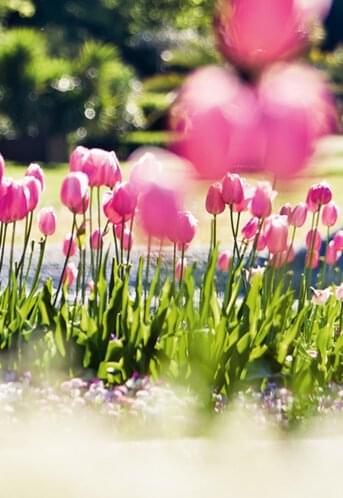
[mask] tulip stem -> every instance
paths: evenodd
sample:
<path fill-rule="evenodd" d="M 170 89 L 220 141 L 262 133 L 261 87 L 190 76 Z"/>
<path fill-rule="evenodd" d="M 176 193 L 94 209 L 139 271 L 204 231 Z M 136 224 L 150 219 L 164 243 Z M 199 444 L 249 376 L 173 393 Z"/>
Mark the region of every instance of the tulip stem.
<path fill-rule="evenodd" d="M 341 301 L 340 310 L 339 326 L 339 330 L 340 334 L 342 332 L 343 322 L 343 301 Z"/>
<path fill-rule="evenodd" d="M 146 305 L 147 301 L 147 294 L 149 279 L 150 266 L 151 254 L 151 236 L 149 235 L 148 239 L 147 258 L 146 267 L 144 291 L 144 310 L 145 316 L 144 318 L 146 321 L 147 315 Z"/>
<path fill-rule="evenodd" d="M 89 242 L 90 246 L 91 262 L 91 272 L 93 280 L 95 281 L 95 276 L 94 259 L 94 255 L 91 243 L 91 238 L 93 231 L 93 195 L 94 187 L 90 187 L 90 202 L 89 206 L 90 220 L 90 233 Z"/>
<path fill-rule="evenodd" d="M 97 190 L 97 213 L 98 229 L 98 233 L 99 239 L 101 236 L 101 224 L 100 203 L 100 188 L 98 185 Z M 96 259 L 96 271 L 95 269 L 96 279 L 98 280 L 100 272 L 101 261 L 100 259 L 102 256 L 101 252 L 99 247 L 97 248 Z M 102 239 L 101 237 L 100 246 L 102 245 Z"/>
<path fill-rule="evenodd" d="M 128 266 L 130 262 L 130 258 L 132 245 L 132 237 L 133 231 L 134 217 L 135 215 L 133 214 L 130 222 L 129 237 L 129 241 L 127 253 L 127 266 Z"/>
<path fill-rule="evenodd" d="M 115 252 L 116 256 L 117 264 L 119 264 L 119 253 L 118 242 L 115 227 L 115 225 L 112 225 L 113 239 L 114 237 Z"/>
<path fill-rule="evenodd" d="M 235 228 L 233 213 L 233 207 L 231 203 L 229 207 L 230 211 L 230 218 L 231 228 L 234 239 L 234 245 L 233 258 L 233 262 L 235 261 L 235 257 L 237 254 L 237 258 L 240 259 L 240 257 L 238 245 L 237 243 L 238 227 L 239 219 L 238 221 Z M 237 229 L 237 233 L 236 231 Z"/>
<path fill-rule="evenodd" d="M 179 279 L 179 287 L 181 288 L 183 278 L 184 266 L 185 247 L 185 244 L 182 244 L 181 253 L 181 269 Z"/>
<path fill-rule="evenodd" d="M 40 243 L 40 252 L 39 259 L 36 270 L 35 274 L 31 288 L 30 295 L 33 295 L 37 287 L 38 281 L 40 274 L 44 257 L 45 250 L 47 238 L 45 235 L 45 237 Z M 32 258 L 32 254 L 31 252 L 31 256 Z"/>
<path fill-rule="evenodd" d="M 8 224 L 6 222 L 4 229 L 2 244 L 1 254 L 0 267 L 0 272 L 1 272 L 3 265 L 4 255 L 6 243 L 6 239 L 7 235 Z"/>
<path fill-rule="evenodd" d="M 175 287 L 176 277 L 176 251 L 177 247 L 176 242 L 174 242 L 173 247 L 173 288 Z"/>
<path fill-rule="evenodd" d="M 216 247 L 217 243 L 217 217 L 215 213 L 213 216 L 213 251 Z"/>
<path fill-rule="evenodd" d="M 25 220 L 25 229 L 24 233 L 25 233 L 24 243 L 23 250 L 17 269 L 16 275 L 20 274 L 19 273 L 19 270 L 21 270 L 21 278 L 22 280 L 24 262 L 30 237 L 31 231 L 32 230 L 33 212 L 31 211 Z"/>
<path fill-rule="evenodd" d="M 10 286 L 11 279 L 13 268 L 14 250 L 15 237 L 16 225 L 16 221 L 14 221 L 13 224 L 12 228 L 11 247 L 10 254 L 9 271 L 9 275 L 8 279 L 9 285 Z"/>
<path fill-rule="evenodd" d="M 63 268 L 60 277 L 57 289 L 53 303 L 54 308 L 55 307 L 60 293 L 66 268 L 69 260 L 71 251 L 74 234 L 75 229 L 76 225 L 76 216 L 77 215 L 73 214 L 73 219 L 70 239 L 67 253 L 65 259 Z"/>

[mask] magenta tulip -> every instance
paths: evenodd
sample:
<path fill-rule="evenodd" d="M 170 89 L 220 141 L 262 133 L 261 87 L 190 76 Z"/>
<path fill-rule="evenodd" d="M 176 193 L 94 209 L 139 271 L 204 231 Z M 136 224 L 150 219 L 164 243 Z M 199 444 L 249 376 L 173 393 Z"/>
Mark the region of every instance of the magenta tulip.
<path fill-rule="evenodd" d="M 244 197 L 244 189 L 242 180 L 238 174 L 232 174 L 228 173 L 222 180 L 222 197 L 225 203 L 229 205 L 239 204 L 243 201 Z"/>
<path fill-rule="evenodd" d="M 289 224 L 293 226 L 298 228 L 302 227 L 305 223 L 307 218 L 308 208 L 306 203 L 300 203 L 294 207 L 289 217 Z"/>
<path fill-rule="evenodd" d="M 1 153 L 0 156 L 0 185 L 2 181 L 5 173 L 5 162 L 4 158 Z"/>
<path fill-rule="evenodd" d="M 272 204 L 273 192 L 270 184 L 266 182 L 262 183 L 262 182 L 258 184 L 251 202 L 251 211 L 252 215 L 258 218 L 265 218 L 271 215 L 272 209 Z"/>
<path fill-rule="evenodd" d="M 103 208 L 109 213 L 117 213 L 121 220 L 127 221 L 133 217 L 135 213 L 137 202 L 137 197 L 135 192 L 131 185 L 127 182 L 123 182 L 116 185 L 116 186 L 112 193 L 110 201 L 107 197 L 105 203 L 106 207 Z"/>
<path fill-rule="evenodd" d="M 168 225 L 168 237 L 173 243 L 177 243 L 181 248 L 191 243 L 195 235 L 198 222 L 196 218 L 188 211 L 180 211 L 177 216 L 177 220 L 175 225 Z"/>
<path fill-rule="evenodd" d="M 343 251 L 343 230 L 339 230 L 335 235 L 333 240 L 336 251 Z"/>
<path fill-rule="evenodd" d="M 71 211 L 75 214 L 79 214 L 84 212 L 84 208 L 88 201 L 88 179 L 85 173 L 79 172 L 74 172 L 68 174 L 63 181 L 60 194 L 61 200 L 64 205 Z"/>
<path fill-rule="evenodd" d="M 286 203 L 280 208 L 279 213 L 281 215 L 287 216 L 288 220 L 292 212 L 292 207 L 290 203 Z"/>
<path fill-rule="evenodd" d="M 222 185 L 218 182 L 209 187 L 206 199 L 206 209 L 209 214 L 216 215 L 221 214 L 225 209 L 225 205 L 222 194 Z"/>
<path fill-rule="evenodd" d="M 31 212 L 36 208 L 39 202 L 41 194 L 41 184 L 37 178 L 33 176 L 26 176 L 23 181 L 23 184 L 28 188 L 29 194 L 28 211 Z"/>
<path fill-rule="evenodd" d="M 319 251 L 320 250 L 322 241 L 320 233 L 318 229 L 312 229 L 307 232 L 306 239 L 306 247 L 311 250 L 315 250 Z"/>
<path fill-rule="evenodd" d="M 335 203 L 334 202 L 330 202 L 330 203 L 324 206 L 322 213 L 322 222 L 325 226 L 330 227 L 334 225 L 337 221 L 339 213 L 339 209 Z"/>
<path fill-rule="evenodd" d="M 47 207 L 41 209 L 38 214 L 38 226 L 40 231 L 45 237 L 53 235 L 55 233 L 56 229 L 57 220 L 55 212 L 53 208 L 51 207 Z"/>
<path fill-rule="evenodd" d="M 254 217 L 253 217 L 244 225 L 241 231 L 243 237 L 247 240 L 252 240 L 255 236 L 257 232 L 259 224 L 259 222 L 258 218 Z"/>
<path fill-rule="evenodd" d="M 280 215 L 274 215 L 269 218 L 263 235 L 264 235 L 267 246 L 271 254 L 280 253 L 287 250 L 288 230 L 288 221 L 286 216 Z"/>
<path fill-rule="evenodd" d="M 73 234 L 69 233 L 65 236 L 63 243 L 62 250 L 64 255 L 67 256 L 69 250 L 69 256 L 71 257 L 75 256 L 77 248 L 77 243 L 75 238 L 73 237 L 72 239 L 72 235 Z"/>
<path fill-rule="evenodd" d="M 86 149 L 85 147 L 79 146 L 72 152 L 70 159 L 70 171 L 81 171 L 87 175 L 90 187 L 108 186 L 109 188 L 113 188 L 115 184 L 121 181 L 121 174 L 118 160 L 115 153 L 113 151 L 109 152 L 102 149 L 95 148 L 91 149 Z"/>
<path fill-rule="evenodd" d="M 313 212 L 317 212 L 320 208 L 322 206 L 327 204 L 331 201 L 332 197 L 332 192 L 330 186 L 325 182 L 323 182 L 318 184 L 311 186 L 308 192 L 306 201 L 309 210 Z"/>
<path fill-rule="evenodd" d="M 31 163 L 28 167 L 26 171 L 25 176 L 32 177 L 36 178 L 39 182 L 41 187 L 41 191 L 43 191 L 45 187 L 45 178 L 43 170 L 40 166 L 40 165 L 35 163 Z"/>
<path fill-rule="evenodd" d="M 6 178 L 1 184 L 0 191 L 0 221 L 6 223 L 10 223 L 22 220 L 29 214 L 30 191 L 25 184 L 21 182 L 15 182 L 14 180 Z"/>
<path fill-rule="evenodd" d="M 101 249 L 103 244 L 103 235 L 104 235 L 102 230 L 97 229 L 95 230 L 94 230 L 90 237 L 90 245 L 92 249 L 97 251 Z"/>
<path fill-rule="evenodd" d="M 225 273 L 229 271 L 230 266 L 232 258 L 232 255 L 230 251 L 223 251 L 219 254 L 217 264 L 217 269 L 221 272 Z"/>
<path fill-rule="evenodd" d="M 334 241 L 333 240 L 329 242 L 329 243 L 326 250 L 325 261 L 328 265 L 332 266 L 336 264 L 338 258 L 338 254 L 336 249 Z"/>

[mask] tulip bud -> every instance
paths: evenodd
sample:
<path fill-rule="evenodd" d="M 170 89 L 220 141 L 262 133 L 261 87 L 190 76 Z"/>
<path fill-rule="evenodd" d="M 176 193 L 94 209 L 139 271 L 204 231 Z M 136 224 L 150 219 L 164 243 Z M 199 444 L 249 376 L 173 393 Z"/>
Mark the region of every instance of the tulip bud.
<path fill-rule="evenodd" d="M 42 169 L 39 165 L 35 163 L 31 163 L 27 169 L 25 175 L 25 176 L 29 177 L 33 177 L 36 178 L 39 182 L 41 187 L 41 191 L 44 191 L 45 184 L 45 180 L 44 173 Z"/>
<path fill-rule="evenodd" d="M 79 214 L 80 212 L 84 212 L 84 207 L 88 200 L 88 178 L 84 173 L 80 172 L 74 172 L 68 174 L 63 181 L 60 194 L 61 200 L 63 204 L 75 214 Z"/>
<path fill-rule="evenodd" d="M 290 203 L 286 203 L 280 208 L 279 213 L 281 215 L 287 216 L 288 219 L 292 211 L 292 207 Z"/>
<path fill-rule="evenodd" d="M 124 182 L 117 185 L 112 194 L 111 205 L 111 210 L 115 212 L 119 215 L 121 219 L 127 220 L 131 219 L 135 212 L 137 203 L 137 197 L 134 191 L 129 183 Z"/>
<path fill-rule="evenodd" d="M 258 218 L 265 218 L 271 215 L 272 209 L 272 200 L 273 192 L 270 184 L 266 183 L 259 183 L 257 187 L 254 195 L 251 202 L 251 211 L 252 215 Z"/>
<path fill-rule="evenodd" d="M 222 195 L 222 187 L 220 183 L 215 183 L 209 187 L 209 188 L 206 200 L 206 209 L 208 213 L 213 215 L 217 215 L 225 211 L 225 204 Z"/>
<path fill-rule="evenodd" d="M 250 240 L 254 238 L 257 232 L 259 224 L 259 222 L 258 218 L 254 217 L 253 217 L 244 225 L 241 231 L 242 235 L 246 240 Z"/>
<path fill-rule="evenodd" d="M 309 230 L 306 236 L 306 244 L 307 248 L 311 251 L 314 250 L 319 251 L 321 247 L 321 243 L 322 243 L 320 232 L 316 229 L 312 229 L 310 230 Z"/>
<path fill-rule="evenodd" d="M 279 215 L 275 215 L 268 218 L 268 223 L 265 230 L 264 235 L 268 249 L 273 254 L 285 251 L 287 250 L 288 228 L 288 222 L 286 216 Z"/>
<path fill-rule="evenodd" d="M 333 241 L 334 241 L 334 245 L 337 252 L 339 251 L 343 251 L 343 230 L 339 230 L 335 235 Z"/>
<path fill-rule="evenodd" d="M 295 227 L 299 228 L 303 226 L 305 224 L 307 216 L 308 209 L 307 204 L 303 203 L 300 203 L 294 207 L 290 215 L 289 216 L 289 224 Z"/>
<path fill-rule="evenodd" d="M 63 275 L 63 283 L 69 287 L 73 285 L 76 280 L 78 272 L 77 268 L 73 262 L 69 262 L 67 266 Z"/>
<path fill-rule="evenodd" d="M 183 212 L 179 212 L 177 219 L 176 228 L 176 242 L 183 246 L 190 243 L 193 239 L 195 235 L 198 222 L 196 218 L 188 210 Z"/>
<path fill-rule="evenodd" d="M 336 250 L 334 241 L 333 240 L 329 242 L 329 243 L 326 250 L 325 261 L 328 265 L 332 266 L 336 264 L 338 257 L 337 251 Z"/>
<path fill-rule="evenodd" d="M 97 230 L 94 230 L 90 237 L 90 245 L 92 249 L 97 251 L 101 249 L 103 242 L 103 233 L 100 229 L 100 232 L 99 229 L 95 229 Z"/>
<path fill-rule="evenodd" d="M 49 236 L 53 235 L 55 233 L 57 220 L 55 212 L 53 208 L 51 207 L 47 207 L 42 209 L 41 209 L 38 214 L 38 224 L 40 232 L 46 237 Z"/>
<path fill-rule="evenodd" d="M 322 213 L 322 222 L 325 226 L 329 227 L 334 226 L 336 222 L 339 214 L 339 209 L 334 202 L 330 202 L 330 203 L 324 206 Z"/>
<path fill-rule="evenodd" d="M 241 178 L 238 174 L 233 174 L 229 173 L 222 179 L 222 197 L 225 204 L 231 205 L 235 204 L 239 204 L 243 201 L 244 197 L 244 189 L 243 184 Z"/>
<path fill-rule="evenodd" d="M 29 193 L 28 207 L 28 211 L 31 212 L 36 208 L 39 202 L 41 193 L 41 183 L 33 176 L 28 176 L 24 178 L 23 183 L 28 189 Z"/>
<path fill-rule="evenodd" d="M 69 251 L 69 256 L 72 257 L 76 254 L 77 246 L 77 244 L 75 238 L 72 238 L 72 234 L 70 233 L 68 233 L 65 237 L 63 243 L 63 248 L 62 246 L 63 253 L 66 257 L 68 254 Z"/>
<path fill-rule="evenodd" d="M 217 263 L 217 269 L 222 272 L 225 273 L 229 271 L 232 255 L 230 251 L 222 251 L 219 255 Z"/>

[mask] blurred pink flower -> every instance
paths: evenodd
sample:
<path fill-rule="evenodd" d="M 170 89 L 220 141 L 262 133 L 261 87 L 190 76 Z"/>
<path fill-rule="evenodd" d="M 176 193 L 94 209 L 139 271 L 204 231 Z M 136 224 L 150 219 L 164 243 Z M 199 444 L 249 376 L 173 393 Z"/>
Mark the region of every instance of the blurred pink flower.
<path fill-rule="evenodd" d="M 288 223 L 287 216 L 279 215 L 273 215 L 268 219 L 268 223 L 266 224 L 266 228 L 263 234 L 265 238 L 267 246 L 271 254 L 280 253 L 286 251 L 288 247 L 287 243 L 288 237 Z"/>
<path fill-rule="evenodd" d="M 325 262 L 329 265 L 331 265 L 331 266 L 336 264 L 338 257 L 338 253 L 336 249 L 334 241 L 331 240 L 327 246 L 325 258 Z"/>
<path fill-rule="evenodd" d="M 113 223 L 117 223 L 117 214 L 119 218 L 118 222 L 123 221 L 127 221 L 133 217 L 135 213 L 137 202 L 137 196 L 135 192 L 130 183 L 126 182 L 122 182 L 117 184 L 115 188 L 111 194 L 105 198 L 105 203 L 104 201 L 103 208 L 105 213 L 108 218 Z"/>
<path fill-rule="evenodd" d="M 257 217 L 253 217 L 244 225 L 241 231 L 242 235 L 246 240 L 250 240 L 254 238 L 257 232 L 259 224 L 259 221 Z"/>
<path fill-rule="evenodd" d="M 241 204 L 244 199 L 244 190 L 243 183 L 241 177 L 237 174 L 233 174 L 229 173 L 225 175 L 222 181 L 222 196 L 225 203 L 229 205 L 237 204 Z"/>
<path fill-rule="evenodd" d="M 313 251 L 309 250 L 306 255 L 305 262 L 305 267 L 309 269 L 315 269 L 319 265 L 320 255 L 318 250 L 314 249 Z"/>
<path fill-rule="evenodd" d="M 55 210 L 51 207 L 47 207 L 41 209 L 38 214 L 38 226 L 41 233 L 45 236 L 50 236 L 54 234 L 56 229 L 57 219 L 55 212 Z"/>
<path fill-rule="evenodd" d="M 222 272 L 225 273 L 229 271 L 230 266 L 232 258 L 232 255 L 230 251 L 226 250 L 221 252 L 218 257 L 217 265 L 217 269 Z"/>
<path fill-rule="evenodd" d="M 72 257 L 76 254 L 77 246 L 76 239 L 72 238 L 72 234 L 68 233 L 65 237 L 63 243 L 62 250 L 64 255 L 67 256 L 69 250 L 69 256 Z"/>
<path fill-rule="evenodd" d="M 339 230 L 334 236 L 334 238 L 333 240 L 336 251 L 343 251 L 343 230 Z"/>
<path fill-rule="evenodd" d="M 302 227 L 305 223 L 307 218 L 308 208 L 306 203 L 299 203 L 293 208 L 291 213 L 289 217 L 289 224 L 293 226 L 298 228 Z"/>
<path fill-rule="evenodd" d="M 330 202 L 330 203 L 324 206 L 322 213 L 322 223 L 326 226 L 330 227 L 334 225 L 337 221 L 339 213 L 339 209 L 337 205 L 333 202 Z"/>
<path fill-rule="evenodd" d="M 341 284 L 340 285 L 336 287 L 335 294 L 337 299 L 341 301 L 343 301 L 343 283 Z"/>
<path fill-rule="evenodd" d="M 151 152 L 147 152 L 142 155 L 134 164 L 131 170 L 130 177 L 130 183 L 133 187 L 137 194 L 141 193 L 152 184 L 159 184 L 163 171 L 162 164 L 158 158 L 153 154 Z"/>
<path fill-rule="evenodd" d="M 327 288 L 327 289 L 322 290 L 311 288 L 311 289 L 313 293 L 312 299 L 312 303 L 316 305 L 323 305 L 327 302 L 331 295 L 332 294 L 331 289 Z"/>
<path fill-rule="evenodd" d="M 76 280 L 78 272 L 77 268 L 73 262 L 69 262 L 67 266 L 63 275 L 63 283 L 69 287 L 73 285 Z"/>
<path fill-rule="evenodd" d="M 318 229 L 311 229 L 307 232 L 306 239 L 306 247 L 311 250 L 315 249 L 315 250 L 319 251 L 320 250 L 322 241 L 320 233 Z"/>
<path fill-rule="evenodd" d="M 97 251 L 100 250 L 103 244 L 103 234 L 102 230 L 97 229 L 96 228 L 90 236 L 90 245 L 92 249 Z"/>

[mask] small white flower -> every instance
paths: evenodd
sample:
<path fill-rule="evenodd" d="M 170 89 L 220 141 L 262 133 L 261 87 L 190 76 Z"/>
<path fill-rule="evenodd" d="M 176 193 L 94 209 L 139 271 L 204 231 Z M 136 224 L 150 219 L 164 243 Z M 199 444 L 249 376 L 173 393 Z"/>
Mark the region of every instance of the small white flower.
<path fill-rule="evenodd" d="M 330 297 L 332 293 L 330 288 L 329 288 L 322 290 L 311 288 L 311 289 L 313 293 L 312 299 L 312 303 L 316 305 L 322 305 L 326 303 Z"/>

